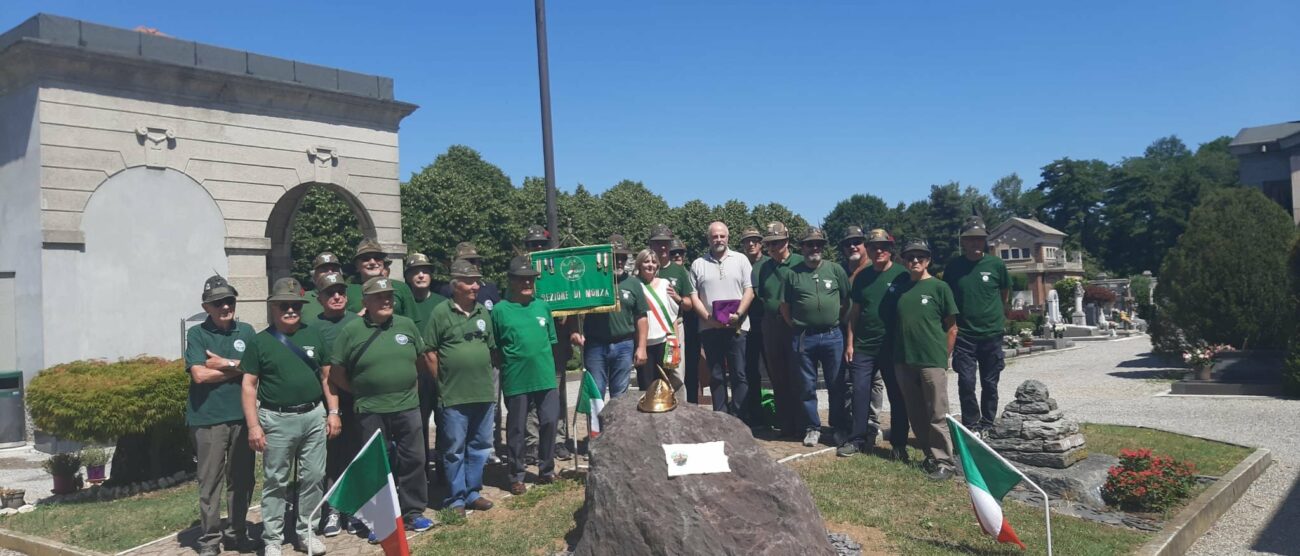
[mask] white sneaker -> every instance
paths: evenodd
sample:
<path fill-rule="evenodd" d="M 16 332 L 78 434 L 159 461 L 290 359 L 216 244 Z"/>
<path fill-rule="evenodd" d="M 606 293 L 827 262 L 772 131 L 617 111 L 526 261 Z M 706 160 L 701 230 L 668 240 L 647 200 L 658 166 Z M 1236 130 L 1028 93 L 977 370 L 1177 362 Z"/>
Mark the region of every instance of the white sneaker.
<path fill-rule="evenodd" d="M 325 525 L 322 529 L 322 533 L 327 537 L 332 537 L 341 534 L 340 517 L 339 513 L 335 511 L 331 511 L 327 517 Z"/>
<path fill-rule="evenodd" d="M 282 556 L 281 545 L 273 543 L 269 543 L 264 546 L 263 551 L 263 556 Z"/>
<path fill-rule="evenodd" d="M 312 535 L 307 538 L 305 542 L 300 541 L 296 548 L 301 552 L 314 556 L 322 555 L 326 553 L 326 547 L 321 538 L 314 535 Z"/>
<path fill-rule="evenodd" d="M 813 447 L 817 445 L 819 441 L 820 437 L 820 431 L 816 429 L 809 429 L 806 434 L 803 441 L 803 445 L 807 447 Z"/>

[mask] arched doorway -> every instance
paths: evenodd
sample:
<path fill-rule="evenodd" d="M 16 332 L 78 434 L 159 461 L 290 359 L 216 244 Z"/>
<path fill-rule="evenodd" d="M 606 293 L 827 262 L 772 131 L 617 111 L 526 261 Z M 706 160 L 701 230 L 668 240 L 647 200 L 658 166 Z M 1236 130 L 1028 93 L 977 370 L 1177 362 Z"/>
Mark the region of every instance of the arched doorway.
<path fill-rule="evenodd" d="M 267 257 L 267 270 L 268 286 L 279 278 L 291 275 L 303 281 L 309 273 L 308 265 L 316 253 L 293 253 L 295 230 L 318 230 L 333 236 L 324 242 L 307 242 L 312 245 L 326 245 L 345 261 L 351 258 L 352 250 L 361 237 L 375 238 L 375 226 L 366 209 L 351 192 L 334 184 L 322 183 L 307 183 L 290 189 L 275 205 L 268 219 L 266 237 L 271 238 L 271 249 Z M 309 226 L 295 225 L 302 208 L 309 208 L 312 221 Z M 340 203 L 347 208 L 350 214 L 336 209 Z M 304 283 L 310 290 L 311 285 Z"/>
<path fill-rule="evenodd" d="M 190 177 L 176 170 L 138 167 L 119 172 L 100 185 L 86 203 L 81 223 L 85 238 L 84 252 L 47 251 L 45 272 L 62 275 L 45 282 L 71 284 L 45 295 L 46 360 L 59 362 L 90 357 L 113 359 L 144 354 L 179 356 L 181 337 L 177 322 L 198 311 L 203 281 L 214 273 L 229 274 L 224 240 L 227 230 L 220 210 L 206 190 Z"/>

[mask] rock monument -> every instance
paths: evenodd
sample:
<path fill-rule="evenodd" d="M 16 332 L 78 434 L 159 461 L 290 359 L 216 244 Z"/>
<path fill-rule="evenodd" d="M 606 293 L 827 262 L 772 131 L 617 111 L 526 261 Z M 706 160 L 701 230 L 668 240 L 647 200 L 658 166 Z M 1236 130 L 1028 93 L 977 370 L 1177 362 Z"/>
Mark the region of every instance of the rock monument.
<path fill-rule="evenodd" d="M 739 419 L 692 404 L 682 404 L 667 413 L 645 413 L 637 410 L 637 397 L 629 393 L 611 401 L 600 413 L 603 434 L 590 442 L 590 470 L 588 475 L 581 537 L 574 550 L 575 556 L 682 554 L 739 555 L 835 555 L 822 519 L 805 484 L 793 470 L 777 462 L 753 439 L 749 430 Z M 663 444 L 694 444 L 722 441 L 730 471 L 670 477 Z"/>
<path fill-rule="evenodd" d="M 1072 316 L 1072 321 L 1074 325 L 1086 325 L 1086 317 L 1083 306 L 1084 294 L 1082 283 L 1075 283 L 1074 306 Z"/>
<path fill-rule="evenodd" d="M 1085 440 L 1076 421 L 1064 417 L 1055 400 L 1050 397 L 1047 387 L 1039 381 L 1030 380 L 1017 387 L 1014 400 L 1007 405 L 995 424 L 986 443 L 1008 459 L 1031 465 L 1064 469 L 1087 457 Z"/>

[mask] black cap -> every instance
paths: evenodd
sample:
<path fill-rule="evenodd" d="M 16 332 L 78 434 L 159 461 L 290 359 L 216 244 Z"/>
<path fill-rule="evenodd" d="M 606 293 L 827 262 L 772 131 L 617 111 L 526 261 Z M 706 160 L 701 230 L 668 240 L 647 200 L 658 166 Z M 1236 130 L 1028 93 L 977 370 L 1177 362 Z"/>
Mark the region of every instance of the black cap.
<path fill-rule="evenodd" d="M 527 227 L 524 242 L 527 243 L 533 243 L 538 242 L 549 243 L 550 239 L 547 230 L 541 226 L 537 225 L 531 225 Z"/>
<path fill-rule="evenodd" d="M 840 241 L 840 244 L 852 239 L 861 239 L 865 240 L 865 236 L 861 227 L 855 225 L 851 225 L 846 227 L 846 232 L 844 236 Z"/>
<path fill-rule="evenodd" d="M 206 280 L 204 286 L 204 290 L 201 298 L 203 303 L 209 303 L 223 299 L 237 297 L 238 294 L 235 288 L 229 284 L 225 278 L 219 275 L 214 275 Z"/>

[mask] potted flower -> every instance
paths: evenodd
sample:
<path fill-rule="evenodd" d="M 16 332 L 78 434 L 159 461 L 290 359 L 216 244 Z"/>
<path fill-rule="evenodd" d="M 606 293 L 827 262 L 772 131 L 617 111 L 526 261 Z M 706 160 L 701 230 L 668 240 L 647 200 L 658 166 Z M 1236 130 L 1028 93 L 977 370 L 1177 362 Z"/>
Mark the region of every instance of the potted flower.
<path fill-rule="evenodd" d="M 1183 360 L 1196 371 L 1196 380 L 1212 380 L 1212 372 L 1214 361 L 1218 354 L 1230 350 L 1231 346 L 1219 344 L 1207 344 L 1202 342 L 1188 348 L 1183 354 Z"/>
<path fill-rule="evenodd" d="M 42 464 L 44 470 L 52 476 L 54 484 L 52 492 L 56 494 L 65 494 L 73 492 L 80 488 L 81 477 L 79 471 L 81 467 L 81 459 L 79 453 L 54 454 Z"/>
<path fill-rule="evenodd" d="M 1058 339 L 1064 338 L 1064 334 L 1066 329 L 1065 325 L 1061 323 L 1057 323 L 1052 326 L 1052 337 Z"/>
<path fill-rule="evenodd" d="M 25 490 L 19 489 L 14 489 L 0 488 L 0 508 L 17 509 L 25 505 Z"/>
<path fill-rule="evenodd" d="M 81 452 L 82 463 L 86 468 L 86 480 L 93 484 L 99 484 L 105 480 L 105 467 L 108 462 L 109 458 L 107 451 L 99 447 L 92 447 L 86 449 Z"/>
<path fill-rule="evenodd" d="M 1033 341 L 1032 330 L 1028 328 L 1023 328 L 1019 330 L 1018 334 L 1020 342 L 1023 347 L 1030 347 L 1033 345 Z"/>

